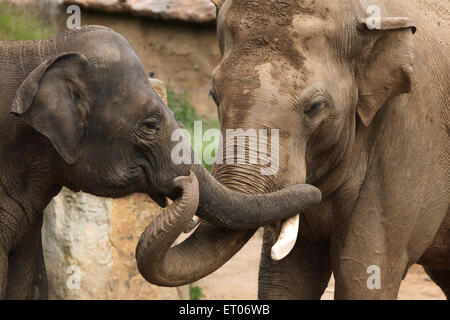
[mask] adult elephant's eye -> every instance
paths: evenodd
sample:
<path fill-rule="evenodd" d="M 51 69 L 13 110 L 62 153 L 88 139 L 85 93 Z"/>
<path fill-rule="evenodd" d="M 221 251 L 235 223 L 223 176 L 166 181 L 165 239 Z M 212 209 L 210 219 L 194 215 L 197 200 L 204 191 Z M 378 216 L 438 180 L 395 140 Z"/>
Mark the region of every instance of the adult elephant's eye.
<path fill-rule="evenodd" d="M 323 108 L 325 104 L 324 101 L 319 101 L 312 104 L 306 109 L 305 110 L 305 114 L 313 114 L 313 113 L 318 111 L 322 109 Z"/>

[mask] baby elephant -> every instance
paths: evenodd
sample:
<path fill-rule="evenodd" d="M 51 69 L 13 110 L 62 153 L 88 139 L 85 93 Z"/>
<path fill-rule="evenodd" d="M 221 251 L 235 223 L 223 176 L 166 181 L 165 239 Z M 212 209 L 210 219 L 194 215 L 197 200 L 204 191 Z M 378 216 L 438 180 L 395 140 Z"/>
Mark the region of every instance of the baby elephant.
<path fill-rule="evenodd" d="M 200 165 L 188 164 L 177 165 L 171 159 L 171 150 L 178 141 L 171 142 L 171 136 L 177 125 L 172 113 L 152 89 L 141 61 L 129 44 L 122 36 L 107 28 L 98 26 L 87 26 L 77 30 L 71 30 L 51 39 L 35 41 L 14 41 L 0 42 L 0 132 L 1 139 L 0 146 L 0 299 L 41 299 L 47 297 L 47 285 L 41 240 L 42 211 L 64 185 L 74 191 L 82 191 L 105 197 L 120 197 L 133 193 L 145 193 L 162 206 L 166 206 L 166 196 L 175 199 L 174 204 L 166 210 L 166 215 L 187 211 L 186 225 L 193 213 L 215 225 L 236 229 L 253 228 L 293 216 L 300 210 L 321 200 L 320 190 L 308 185 L 296 185 L 271 194 L 257 195 L 245 195 L 231 191 L 220 184 Z M 200 230 L 196 235 L 200 240 L 207 235 Z M 137 256 L 138 262 L 145 257 Z M 141 246 L 149 247 L 142 241 Z"/>

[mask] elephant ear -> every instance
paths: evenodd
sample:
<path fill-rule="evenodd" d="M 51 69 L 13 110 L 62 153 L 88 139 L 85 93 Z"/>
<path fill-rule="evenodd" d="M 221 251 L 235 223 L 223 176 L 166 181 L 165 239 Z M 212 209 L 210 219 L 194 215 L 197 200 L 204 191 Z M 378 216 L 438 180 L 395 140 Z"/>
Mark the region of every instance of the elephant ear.
<path fill-rule="evenodd" d="M 43 62 L 30 73 L 18 89 L 9 111 L 16 115 L 37 131 L 49 139 L 59 154 L 67 163 L 72 164 L 78 159 L 80 145 L 85 132 L 85 121 L 90 108 L 90 101 L 85 80 L 88 73 L 88 61 L 84 56 L 78 53 L 64 53 Z"/>
<path fill-rule="evenodd" d="M 411 92 L 412 88 L 413 56 L 413 34 L 417 31 L 412 19 L 400 17 L 394 17 L 392 18 L 379 18 L 379 22 L 375 27 L 371 22 L 371 18 L 363 19 L 358 19 L 358 27 L 371 37 L 369 44 L 364 49 L 361 62 L 358 69 L 358 77 L 357 77 L 359 92 L 357 112 L 361 120 L 365 126 L 369 126 L 377 111 L 389 100 L 401 94 Z"/>

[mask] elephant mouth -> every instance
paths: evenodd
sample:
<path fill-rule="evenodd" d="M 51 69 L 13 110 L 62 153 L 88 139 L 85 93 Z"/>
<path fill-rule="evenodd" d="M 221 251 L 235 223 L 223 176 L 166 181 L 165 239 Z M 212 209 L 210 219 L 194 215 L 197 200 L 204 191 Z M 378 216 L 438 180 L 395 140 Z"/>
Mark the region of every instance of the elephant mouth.
<path fill-rule="evenodd" d="M 156 202 L 160 207 L 164 208 L 166 207 L 168 203 L 167 198 L 165 194 L 159 191 L 155 191 L 153 192 L 149 192 L 148 194 L 152 200 Z"/>
<path fill-rule="evenodd" d="M 174 188 L 169 191 L 165 191 L 153 186 L 149 183 L 152 181 L 148 181 L 149 185 L 151 186 L 147 192 L 151 199 L 156 202 L 159 206 L 163 208 L 167 207 L 169 199 L 173 201 L 174 201 L 181 197 L 182 193 L 182 190 L 178 188 Z"/>
<path fill-rule="evenodd" d="M 174 201 L 179 198 L 182 194 L 182 189 L 176 186 L 164 187 L 164 183 L 158 183 L 155 179 L 150 168 L 145 164 L 140 163 L 139 167 L 140 167 L 142 173 L 141 178 L 141 182 L 144 188 L 141 192 L 146 194 L 155 202 L 162 208 L 166 208 L 168 205 L 168 199 Z"/>
<path fill-rule="evenodd" d="M 142 165 L 138 167 L 140 167 L 143 174 L 141 176 L 141 181 L 143 188 L 142 193 L 146 194 L 155 202 L 161 207 L 163 208 L 167 207 L 168 202 L 166 193 L 156 187 L 154 182 L 145 165 Z"/>
<path fill-rule="evenodd" d="M 182 194 L 182 190 L 179 188 L 173 187 L 172 189 L 168 190 L 161 190 L 161 188 L 156 187 L 154 182 L 151 181 L 148 177 L 148 175 L 146 175 L 147 179 L 146 178 L 148 187 L 149 186 L 147 189 L 146 194 L 162 208 L 166 208 L 168 204 L 168 203 L 169 198 L 170 200 L 174 201 L 179 198 Z"/>
<path fill-rule="evenodd" d="M 169 199 L 173 201 L 174 201 L 180 198 L 182 194 L 182 190 L 176 189 L 169 193 L 166 193 L 162 191 L 155 189 L 155 191 L 148 192 L 148 194 L 152 200 L 156 202 L 159 206 L 163 208 L 167 207 Z"/>

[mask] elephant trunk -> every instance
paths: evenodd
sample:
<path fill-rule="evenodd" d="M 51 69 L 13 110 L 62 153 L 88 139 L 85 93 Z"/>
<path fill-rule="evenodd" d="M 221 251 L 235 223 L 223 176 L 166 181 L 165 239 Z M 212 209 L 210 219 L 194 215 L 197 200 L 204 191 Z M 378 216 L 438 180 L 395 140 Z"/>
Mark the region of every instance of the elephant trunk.
<path fill-rule="evenodd" d="M 141 236 L 136 249 L 136 256 L 138 269 L 144 278 L 151 283 L 158 285 L 171 287 L 178 286 L 193 282 L 213 272 L 231 258 L 253 235 L 256 230 L 243 231 L 231 230 L 216 227 L 206 222 L 202 222 L 198 229 L 186 240 L 177 246 L 170 248 L 172 244 L 182 232 L 195 213 L 197 208 L 199 199 L 198 184 L 196 177 L 192 174 L 188 177 L 179 177 L 174 180 L 174 185 L 182 189 L 182 196 L 167 208 L 149 225 Z"/>
<path fill-rule="evenodd" d="M 217 226 L 231 229 L 240 230 L 254 229 L 280 221 L 291 217 L 304 209 L 320 202 L 322 197 L 320 190 L 311 185 L 304 184 L 296 185 L 268 194 L 246 194 L 234 191 L 228 188 L 219 182 L 201 165 L 191 167 L 198 179 L 200 187 L 200 195 L 199 206 L 196 215 L 203 219 L 208 221 Z"/>
<path fill-rule="evenodd" d="M 189 223 L 189 222 L 197 210 L 199 197 L 198 182 L 192 171 L 189 177 L 178 177 L 174 179 L 174 186 L 182 190 L 181 196 L 177 199 L 168 207 L 148 226 L 141 236 L 136 249 L 136 255 L 138 268 L 141 274 L 149 281 L 153 283 L 161 282 L 162 277 L 167 282 L 166 270 L 176 266 L 176 264 L 170 263 L 166 263 L 165 255 L 169 250 L 171 245 L 182 231 L 183 226 Z"/>
<path fill-rule="evenodd" d="M 174 287 L 194 282 L 213 272 L 225 263 L 241 249 L 253 235 L 259 226 L 276 222 L 286 217 L 286 211 L 294 215 L 304 208 L 320 201 L 321 196 L 320 191 L 311 186 L 305 185 L 296 186 L 273 193 L 261 195 L 239 193 L 233 190 L 240 190 L 239 186 L 234 185 L 229 188 L 221 184 L 205 170 L 200 166 L 193 169 L 198 176 L 200 195 L 190 190 L 198 189 L 197 181 L 192 177 L 176 178 L 175 181 L 188 181 L 181 186 L 183 190 L 182 196 L 160 214 L 147 228 L 141 237 L 136 252 L 136 257 L 139 270 L 146 280 L 156 285 Z M 202 221 L 197 229 L 183 242 L 171 248 L 173 243 L 190 222 L 194 214 L 211 221 Z M 229 227 L 236 228 L 242 230 L 234 230 Z"/>
<path fill-rule="evenodd" d="M 304 209 L 321 201 L 321 192 L 316 188 L 310 185 L 296 185 L 272 193 L 264 194 L 262 190 L 250 190 L 245 181 L 230 183 L 224 179 L 218 180 L 200 165 L 194 165 L 189 168 L 195 173 L 195 177 L 180 177 L 173 180 L 183 189 L 182 196 L 166 209 L 150 224 L 142 235 L 136 250 L 136 257 L 139 270 L 145 279 L 156 285 L 174 287 L 194 282 L 213 272 L 225 263 L 243 247 L 253 235 L 259 227 L 275 223 L 295 215 Z M 189 224 L 195 213 L 202 221 L 196 230 L 183 242 L 173 247 L 170 247 Z M 227 182 L 224 186 L 221 182 Z"/>

